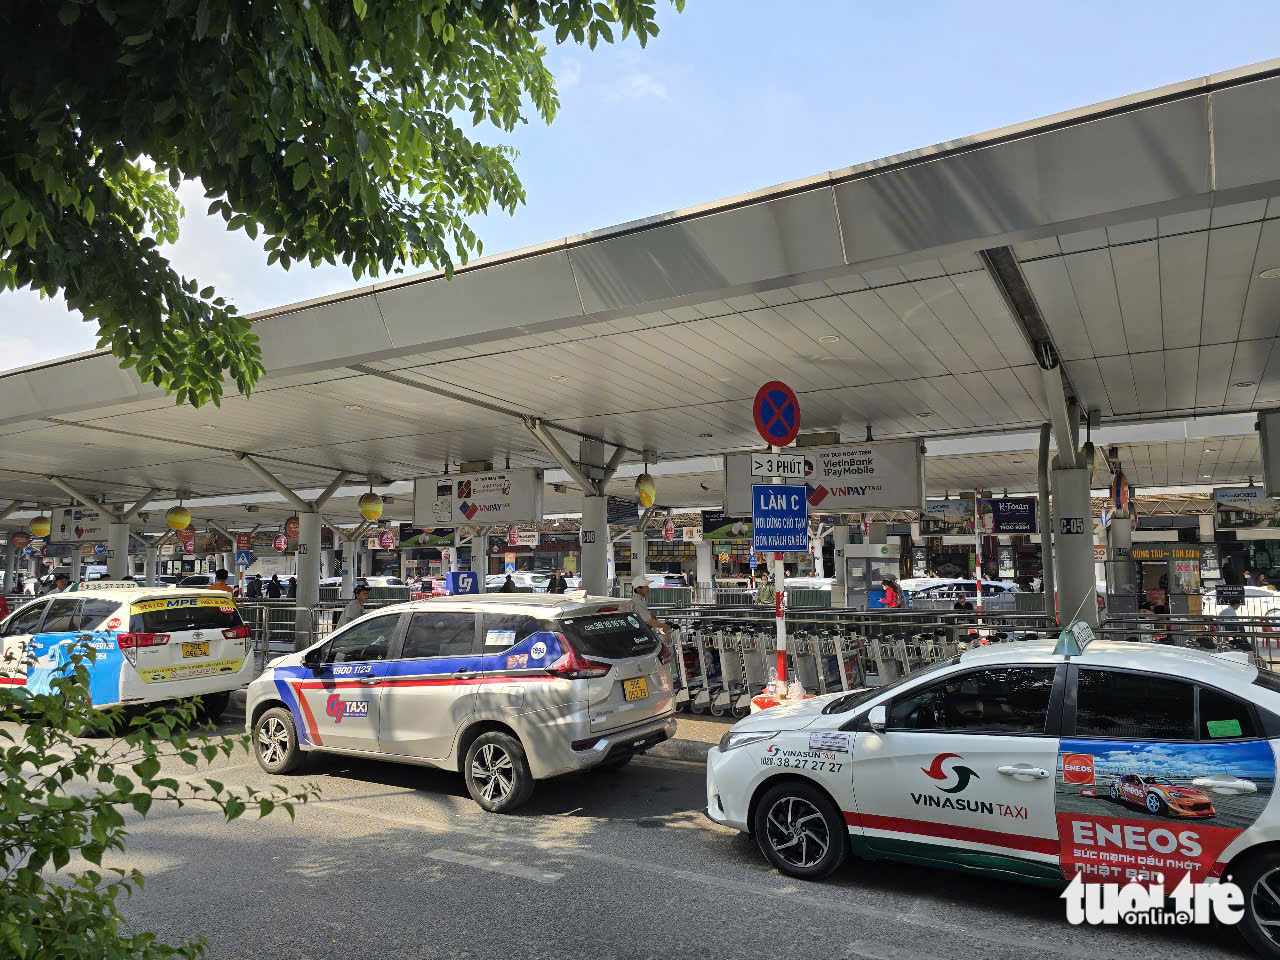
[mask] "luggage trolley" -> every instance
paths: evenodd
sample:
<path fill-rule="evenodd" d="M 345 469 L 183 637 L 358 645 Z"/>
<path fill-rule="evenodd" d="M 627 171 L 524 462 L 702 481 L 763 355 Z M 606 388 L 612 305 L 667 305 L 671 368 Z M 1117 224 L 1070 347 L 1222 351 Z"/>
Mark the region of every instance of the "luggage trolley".
<path fill-rule="evenodd" d="M 689 677 L 689 708 L 692 713 L 699 714 L 705 713 L 710 709 L 713 698 L 722 685 L 723 675 L 716 650 L 708 645 L 707 629 L 699 629 L 694 632 L 693 642 L 697 674 Z M 708 624 L 708 628 L 718 631 L 724 629 L 722 624 Z"/>
<path fill-rule="evenodd" d="M 712 715 L 719 717 L 728 712 L 739 718 L 747 715 L 750 710 L 751 684 L 747 669 L 747 656 L 746 649 L 749 642 L 740 626 L 736 627 L 726 626 L 715 632 L 714 639 L 721 666 L 722 685 L 712 701 L 710 708 Z"/>

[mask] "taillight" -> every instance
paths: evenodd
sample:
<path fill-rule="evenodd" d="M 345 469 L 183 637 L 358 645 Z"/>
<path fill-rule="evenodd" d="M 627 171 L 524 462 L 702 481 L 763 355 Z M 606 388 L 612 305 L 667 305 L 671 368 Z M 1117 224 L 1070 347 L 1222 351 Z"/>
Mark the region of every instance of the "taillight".
<path fill-rule="evenodd" d="M 224 629 L 222 632 L 224 638 L 233 640 L 236 639 L 247 639 L 250 635 L 250 629 L 248 625 L 242 624 L 234 628 Z"/>
<path fill-rule="evenodd" d="M 170 635 L 141 633 L 119 633 L 116 637 L 117 647 L 122 650 L 135 648 L 164 645 L 169 642 Z"/>
<path fill-rule="evenodd" d="M 589 661 L 582 657 L 566 644 L 561 645 L 567 650 L 560 658 L 546 668 L 547 672 L 555 676 L 565 679 L 586 679 L 603 677 L 610 671 L 611 665 Z"/>
<path fill-rule="evenodd" d="M 669 664 L 673 659 L 673 655 L 671 649 L 665 641 L 660 641 L 659 660 L 662 664 Z"/>

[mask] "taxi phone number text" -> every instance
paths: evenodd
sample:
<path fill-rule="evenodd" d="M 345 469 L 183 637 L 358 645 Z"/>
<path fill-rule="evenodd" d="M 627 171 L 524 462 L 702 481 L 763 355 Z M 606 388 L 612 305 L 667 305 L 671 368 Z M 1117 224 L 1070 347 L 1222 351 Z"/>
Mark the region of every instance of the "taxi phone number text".
<path fill-rule="evenodd" d="M 768 766 L 807 770 L 818 772 L 840 772 L 844 764 L 842 763 L 802 758 L 763 756 L 761 760 L 761 766 Z"/>

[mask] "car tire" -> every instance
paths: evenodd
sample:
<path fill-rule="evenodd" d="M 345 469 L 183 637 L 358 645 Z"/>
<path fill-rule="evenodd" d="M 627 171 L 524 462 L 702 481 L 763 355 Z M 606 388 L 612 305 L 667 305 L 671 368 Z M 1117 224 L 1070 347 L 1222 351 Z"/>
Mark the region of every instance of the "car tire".
<path fill-rule="evenodd" d="M 200 695 L 198 708 L 201 717 L 212 723 L 218 722 L 229 705 L 231 695 L 229 690 L 215 693 Z"/>
<path fill-rule="evenodd" d="M 753 820 L 753 833 L 763 854 L 782 873 L 804 880 L 818 880 L 827 877 L 843 863 L 849 851 L 847 827 L 840 811 L 826 794 L 816 786 L 800 780 L 783 781 L 767 790 L 757 804 Z"/>
<path fill-rule="evenodd" d="M 1163 800 L 1156 793 L 1148 793 L 1145 799 L 1145 807 L 1150 814 L 1155 815 L 1161 815 L 1167 813 L 1167 806 Z"/>
<path fill-rule="evenodd" d="M 304 766 L 305 754 L 299 745 L 296 729 L 290 711 L 282 707 L 275 707 L 264 712 L 255 723 L 253 740 L 255 754 L 261 767 L 269 774 L 280 775 L 296 772 Z"/>
<path fill-rule="evenodd" d="M 1120 800 L 1120 792 L 1117 784 L 1113 781 L 1110 787 L 1109 795 L 1111 800 L 1116 801 Z"/>
<path fill-rule="evenodd" d="M 1272 849 L 1245 857 L 1238 867 L 1234 864 L 1225 878 L 1237 884 L 1244 894 L 1244 913 L 1238 929 L 1248 944 L 1261 956 L 1275 960 L 1280 960 L 1280 928 L 1264 926 L 1261 921 L 1280 921 L 1280 868 L 1280 851 Z M 1268 928 L 1277 931 L 1275 938 L 1267 933 Z"/>
<path fill-rule="evenodd" d="M 463 767 L 463 774 L 469 794 L 486 811 L 497 813 L 510 813 L 525 803 L 533 791 L 534 782 L 523 747 L 516 738 L 506 733 L 491 731 L 478 736 L 468 748 Z"/>

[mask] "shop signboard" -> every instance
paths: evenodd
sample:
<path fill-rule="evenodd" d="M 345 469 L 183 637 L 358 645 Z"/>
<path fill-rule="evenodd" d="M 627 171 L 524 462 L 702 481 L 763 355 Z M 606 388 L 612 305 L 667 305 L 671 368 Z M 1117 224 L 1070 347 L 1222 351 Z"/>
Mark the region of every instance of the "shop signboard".
<path fill-rule="evenodd" d="M 284 534 L 277 534 L 273 541 L 273 547 L 279 553 L 284 553 L 288 547 L 288 540 Z M 194 552 L 194 543 L 183 544 L 189 548 L 187 552 Z"/>
<path fill-rule="evenodd" d="M 675 530 L 675 526 L 673 521 L 669 517 L 664 524 L 663 533 L 664 540 L 668 543 L 674 542 Z"/>
<path fill-rule="evenodd" d="M 1204 578 L 1211 579 L 1218 579 L 1221 575 L 1218 545 L 1204 545 L 1201 549 L 1201 573 Z"/>
<path fill-rule="evenodd" d="M 287 537 L 291 539 L 298 539 L 300 528 L 300 521 L 296 515 L 288 518 L 284 525 L 284 532 Z"/>
<path fill-rule="evenodd" d="M 389 529 L 381 532 L 378 538 L 379 546 L 384 550 L 390 550 L 394 548 L 395 544 L 395 537 L 392 531 Z"/>
<path fill-rule="evenodd" d="M 750 519 L 741 519 L 728 516 L 723 513 L 703 512 L 702 517 L 702 528 L 704 540 L 713 541 L 740 541 L 747 542 L 752 539 L 752 523 Z"/>
<path fill-rule="evenodd" d="M 922 546 L 913 546 L 911 552 L 912 574 L 915 577 L 922 577 L 927 575 L 928 555 L 927 548 Z"/>
<path fill-rule="evenodd" d="M 687 527 L 681 528 L 681 541 L 687 543 L 699 543 L 703 542 L 703 531 L 701 527 Z"/>
<path fill-rule="evenodd" d="M 972 536 L 974 532 L 974 509 L 972 500 L 929 501 L 921 515 L 921 533 L 925 536 Z"/>
<path fill-rule="evenodd" d="M 1280 503 L 1274 498 L 1265 497 L 1263 487 L 1252 486 L 1240 488 L 1216 488 L 1213 492 L 1215 508 L 1215 527 L 1220 530 L 1232 530 L 1280 527 Z"/>
<path fill-rule="evenodd" d="M 253 538 L 251 533 L 236 533 L 236 551 L 251 551 L 253 547 Z"/>
<path fill-rule="evenodd" d="M 76 507 L 54 508 L 51 514 L 51 527 L 48 539 L 50 543 L 75 543 L 106 540 L 108 536 L 108 521 L 98 511 Z"/>
<path fill-rule="evenodd" d="M 916 439 L 803 448 L 809 509 L 835 513 L 893 509 L 921 510 L 925 504 L 923 443 Z M 726 513 L 739 516 L 750 513 L 752 453 L 725 455 Z"/>
<path fill-rule="evenodd" d="M 527 468 L 491 472 L 434 476 L 417 478 L 414 482 L 414 524 L 420 527 L 529 523 L 542 521 L 543 470 Z"/>
<path fill-rule="evenodd" d="M 509 547 L 535 547 L 539 545 L 540 536 L 537 531 L 522 531 L 517 526 L 513 526 L 508 529 L 507 540 Z"/>
<path fill-rule="evenodd" d="M 1014 547 L 1010 544 L 1001 544 L 998 548 L 997 558 L 998 560 L 998 575 L 1003 579 L 1011 579 L 1016 575 L 1015 554 Z"/>

